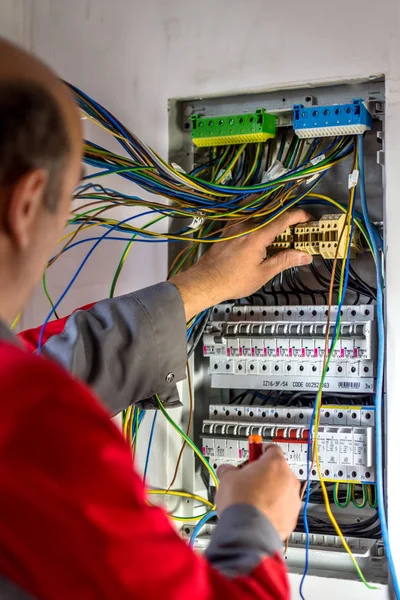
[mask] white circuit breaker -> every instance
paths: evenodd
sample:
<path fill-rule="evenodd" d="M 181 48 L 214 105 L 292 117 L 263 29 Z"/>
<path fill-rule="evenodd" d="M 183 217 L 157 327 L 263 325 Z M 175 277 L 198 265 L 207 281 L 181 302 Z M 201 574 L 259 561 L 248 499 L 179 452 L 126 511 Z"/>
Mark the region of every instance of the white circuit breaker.
<path fill-rule="evenodd" d="M 240 464 L 248 458 L 248 436 L 256 433 L 262 435 L 265 442 L 278 444 L 282 449 L 288 463 L 299 479 L 305 479 L 307 475 L 307 449 L 312 409 L 306 408 L 247 406 L 232 406 L 210 405 L 210 419 L 203 420 L 202 435 L 202 451 L 215 469 L 222 463 Z M 322 406 L 320 416 L 320 423 L 318 431 L 318 450 L 320 467 L 324 480 L 338 482 L 375 483 L 375 462 L 374 441 L 375 407 L 353 406 Z M 312 465 L 310 475 L 310 480 L 319 480 L 317 469 Z"/>
<path fill-rule="evenodd" d="M 290 306 L 272 307 L 225 304 L 216 307 L 203 338 L 203 356 L 210 358 L 209 366 L 212 387 L 240 389 L 276 389 L 308 392 L 318 389 L 322 374 L 327 326 L 328 306 Z M 330 360 L 329 370 L 323 386 L 325 391 L 361 393 L 372 393 L 374 389 L 374 353 L 376 337 L 374 306 L 370 305 L 343 306 L 338 342 Z M 330 344 L 334 335 L 337 307 L 333 307 L 329 327 L 329 338 Z"/>

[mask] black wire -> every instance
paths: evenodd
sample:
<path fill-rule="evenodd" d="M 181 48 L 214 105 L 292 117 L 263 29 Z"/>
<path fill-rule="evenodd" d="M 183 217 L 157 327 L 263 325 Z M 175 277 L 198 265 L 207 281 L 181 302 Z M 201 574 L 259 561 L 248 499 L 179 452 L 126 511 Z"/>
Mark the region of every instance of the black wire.
<path fill-rule="evenodd" d="M 380 526 L 376 514 L 372 519 L 365 520 L 355 524 L 346 524 L 340 525 L 343 533 L 347 536 L 374 539 L 379 539 L 381 536 Z M 310 514 L 308 517 L 308 522 L 310 530 L 310 533 L 314 533 L 328 535 L 337 535 L 335 529 L 326 521 L 316 517 Z M 304 533 L 304 525 L 302 517 L 300 517 L 297 525 L 296 530 Z"/>
<path fill-rule="evenodd" d="M 272 295 L 274 301 L 274 305 L 278 305 L 279 304 L 278 299 L 278 297 L 274 290 L 272 290 L 272 286 L 271 284 L 272 282 L 268 283 L 270 284 L 271 290 L 268 290 L 267 285 L 264 285 L 262 288 L 263 293 L 268 296 L 268 295 Z"/>
<path fill-rule="evenodd" d="M 326 304 L 326 299 L 325 292 L 321 290 L 308 288 L 303 282 L 301 278 L 299 269 L 295 268 L 293 271 L 293 277 L 297 282 L 299 286 L 303 291 L 304 294 L 310 296 L 313 305 L 317 304 L 316 303 L 316 299 L 315 295 L 321 295 L 325 304 Z"/>
<path fill-rule="evenodd" d="M 250 405 L 253 405 L 256 398 L 257 398 L 258 392 L 256 391 L 254 392 L 253 392 L 252 396 L 249 402 Z"/>
<path fill-rule="evenodd" d="M 309 265 L 309 268 L 314 277 L 319 284 L 328 291 L 330 286 L 330 280 L 322 276 L 322 274 L 318 270 L 313 263 Z M 338 286 L 334 284 L 333 288 L 333 292 L 338 298 Z"/>
<path fill-rule="evenodd" d="M 292 273 L 293 269 L 288 269 L 283 273 L 283 277 L 285 282 L 287 286 L 293 293 L 296 297 L 299 305 L 303 304 L 301 293 L 301 291 L 295 284 L 292 277 Z"/>
<path fill-rule="evenodd" d="M 282 158 L 285 145 L 286 144 L 287 130 L 286 128 L 283 128 L 281 136 L 281 140 L 280 145 L 277 156 L 277 160 L 282 161 Z"/>
<path fill-rule="evenodd" d="M 355 280 L 359 283 L 361 289 L 365 290 L 364 295 L 375 300 L 376 300 L 376 296 L 377 292 L 375 288 L 371 286 L 366 282 L 362 280 L 358 273 L 357 273 L 354 268 L 350 263 L 350 267 L 349 269 L 350 273 Z"/>
<path fill-rule="evenodd" d="M 288 165 L 288 161 L 292 154 L 294 150 L 295 145 L 298 139 L 294 132 L 293 133 L 292 138 L 289 145 L 284 159 L 282 159 L 282 163 L 287 167 Z"/>
<path fill-rule="evenodd" d="M 282 279 L 282 275 L 280 272 L 274 279 L 274 283 L 276 278 L 276 280 L 279 286 L 279 294 L 283 296 L 285 300 L 285 302 L 288 306 L 290 303 L 290 301 L 288 293 L 285 290 L 283 286 Z"/>
<path fill-rule="evenodd" d="M 272 144 L 273 140 L 274 139 L 270 138 L 267 143 L 267 153 L 266 160 L 265 171 L 268 171 L 269 168 L 272 155 Z"/>
<path fill-rule="evenodd" d="M 247 389 L 246 391 L 242 392 L 232 399 L 229 402 L 230 406 L 232 404 L 241 403 L 246 396 L 247 396 L 249 392 Z"/>
<path fill-rule="evenodd" d="M 248 303 L 252 303 L 252 299 L 255 299 L 253 298 L 260 300 L 261 304 L 261 305 L 265 306 L 267 304 L 265 296 L 259 293 L 255 293 L 251 295 L 253 296 L 246 297 L 246 301 L 247 300 L 250 302 Z"/>
<path fill-rule="evenodd" d="M 366 286 L 364 286 L 362 281 L 359 277 L 358 279 L 353 276 L 349 269 L 349 276 L 348 281 L 347 288 L 355 294 L 356 298 L 353 304 L 358 304 L 360 299 L 360 295 L 363 295 L 371 299 L 373 298 L 370 291 Z M 331 273 L 333 269 L 333 261 L 325 261 L 324 266 L 326 267 L 327 271 Z M 335 281 L 339 284 L 340 280 L 340 276 L 337 270 L 335 276 Z M 354 268 L 352 273 L 355 273 Z M 349 268 L 352 269 L 352 267 Z"/>

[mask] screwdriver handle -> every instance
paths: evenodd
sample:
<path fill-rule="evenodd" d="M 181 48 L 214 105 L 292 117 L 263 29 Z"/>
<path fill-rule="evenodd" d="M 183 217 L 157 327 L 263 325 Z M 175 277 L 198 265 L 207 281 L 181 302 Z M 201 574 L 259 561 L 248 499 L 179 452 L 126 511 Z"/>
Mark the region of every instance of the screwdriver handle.
<path fill-rule="evenodd" d="M 263 440 L 262 436 L 257 434 L 252 435 L 248 436 L 249 458 L 249 462 L 252 462 L 258 459 L 263 453 Z"/>

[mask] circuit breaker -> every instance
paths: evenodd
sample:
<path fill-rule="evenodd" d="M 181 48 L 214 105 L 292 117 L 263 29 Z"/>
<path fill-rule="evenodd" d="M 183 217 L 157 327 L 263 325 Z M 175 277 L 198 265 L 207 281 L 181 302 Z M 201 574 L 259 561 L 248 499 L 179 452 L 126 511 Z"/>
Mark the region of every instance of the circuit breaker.
<path fill-rule="evenodd" d="M 203 355 L 208 359 L 212 386 L 217 388 L 280 389 L 299 391 L 317 390 L 320 384 L 324 360 L 328 306 L 290 306 L 270 307 L 233 305 L 226 304 L 215 308 L 209 325 L 203 337 Z M 326 391 L 369 393 L 374 392 L 374 366 L 376 334 L 373 305 L 355 306 L 343 306 L 338 342 L 331 356 L 329 369 L 323 385 Z M 328 332 L 330 343 L 335 332 L 336 309 L 332 308 L 332 319 Z"/>
<path fill-rule="evenodd" d="M 307 473 L 307 446 L 312 410 L 308 408 L 272 408 L 248 406 L 228 406 L 210 405 L 210 418 L 203 421 L 202 432 L 202 452 L 212 463 L 215 468 L 224 463 L 238 465 L 248 459 L 248 436 L 256 433 L 262 436 L 265 443 L 275 443 L 281 448 L 289 465 L 300 480 L 305 480 Z M 325 481 L 353 483 L 375 483 L 374 427 L 375 423 L 375 407 L 349 406 L 328 406 L 321 408 L 320 423 L 318 430 L 318 448 L 320 467 Z M 319 480 L 316 468 L 311 468 L 310 480 Z"/>

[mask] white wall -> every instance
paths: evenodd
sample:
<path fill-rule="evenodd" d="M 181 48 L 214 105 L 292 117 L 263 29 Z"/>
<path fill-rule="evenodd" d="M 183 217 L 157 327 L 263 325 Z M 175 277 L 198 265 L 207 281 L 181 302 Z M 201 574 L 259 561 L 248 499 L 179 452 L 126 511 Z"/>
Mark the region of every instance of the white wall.
<path fill-rule="evenodd" d="M 396 240 L 399 212 L 400 170 L 398 164 L 400 129 L 400 21 L 398 0 L 339 0 L 327 3 L 317 0 L 283 2 L 279 0 L 146 0 L 2 0 L 0 8 L 0 33 L 22 43 L 48 61 L 65 78 L 75 83 L 115 112 L 126 124 L 163 155 L 167 155 L 167 98 L 171 97 L 283 86 L 299 83 L 346 79 L 384 73 L 387 81 L 387 173 L 388 249 L 387 262 L 388 284 L 388 385 L 390 413 L 387 432 L 389 447 L 389 499 L 400 496 L 395 462 L 397 426 L 400 421 L 400 405 L 395 368 L 400 362 L 400 327 L 396 307 L 400 294 L 400 269 L 396 267 Z M 136 248 L 122 276 L 120 292 L 148 284 L 165 276 L 165 248 L 143 244 Z M 117 259 L 106 247 L 99 250 L 92 262 L 90 279 L 81 281 L 71 302 L 75 304 L 106 295 L 112 271 Z M 400 512 L 395 510 L 394 502 L 389 501 L 392 542 L 396 562 L 400 567 Z M 359 588 L 356 593 L 346 583 L 340 588 L 341 599 L 369 597 L 370 593 Z M 49 285 L 57 294 L 66 276 L 61 272 L 50 272 Z M 327 597 L 328 582 L 319 589 L 310 581 L 309 598 Z M 38 320 L 43 312 L 41 296 L 37 296 L 28 318 Z"/>

